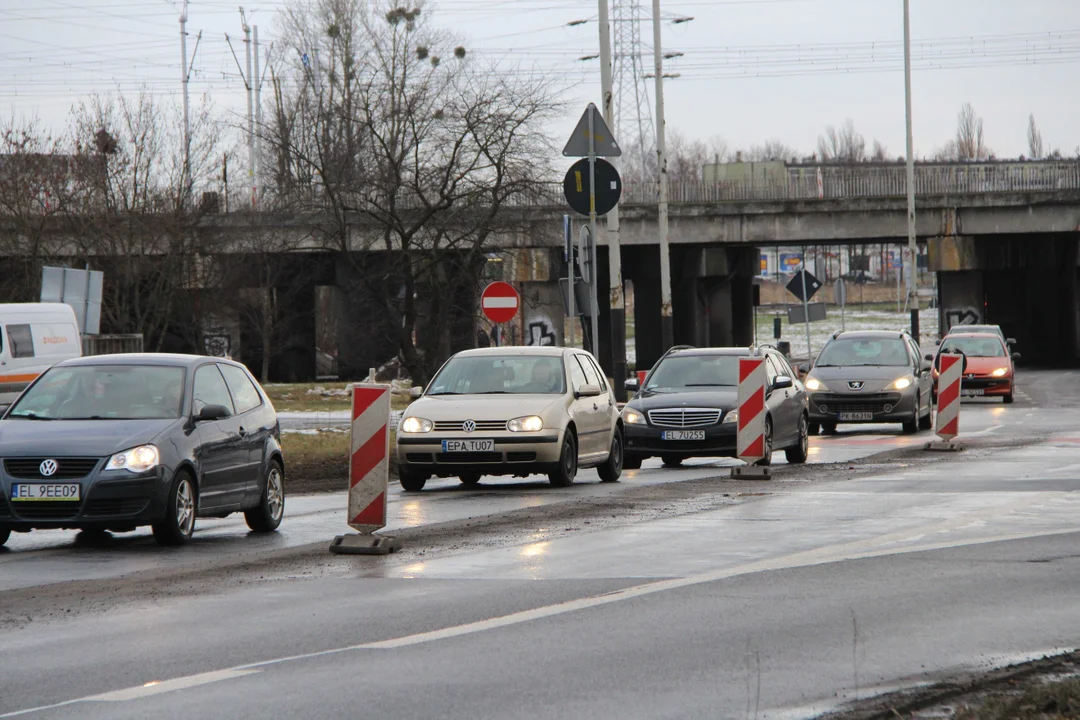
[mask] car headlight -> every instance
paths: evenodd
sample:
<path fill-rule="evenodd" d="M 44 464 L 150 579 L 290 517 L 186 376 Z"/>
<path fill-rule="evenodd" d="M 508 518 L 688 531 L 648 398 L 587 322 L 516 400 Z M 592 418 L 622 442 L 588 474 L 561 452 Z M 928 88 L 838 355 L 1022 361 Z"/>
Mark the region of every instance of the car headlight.
<path fill-rule="evenodd" d="M 645 416 L 642 413 L 632 409 L 627 408 L 623 414 L 624 423 L 635 425 L 646 425 L 647 423 Z"/>
<path fill-rule="evenodd" d="M 400 428 L 403 433 L 429 433 L 433 428 L 433 424 L 430 420 L 414 417 L 407 417 L 401 423 Z"/>
<path fill-rule="evenodd" d="M 805 386 L 808 390 L 815 391 L 828 390 L 827 386 L 819 380 L 813 377 L 809 377 L 805 382 Z"/>
<path fill-rule="evenodd" d="M 538 432 L 544 427 L 542 418 L 534 415 L 516 418 L 509 421 L 507 425 L 508 430 L 512 432 Z"/>
<path fill-rule="evenodd" d="M 996 369 L 991 373 L 993 377 L 1002 377 L 1006 375 L 1008 371 L 1005 367 Z"/>
<path fill-rule="evenodd" d="M 126 470 L 133 473 L 145 472 L 154 468 L 159 464 L 159 450 L 153 445 L 144 445 L 113 455 L 106 464 L 106 470 Z"/>
<path fill-rule="evenodd" d="M 733 409 L 726 414 L 723 419 L 722 424 L 734 423 L 738 421 L 739 414 L 737 409 Z"/>
<path fill-rule="evenodd" d="M 912 382 L 910 378 L 905 376 L 897 379 L 888 386 L 888 389 L 902 390 L 910 386 Z"/>

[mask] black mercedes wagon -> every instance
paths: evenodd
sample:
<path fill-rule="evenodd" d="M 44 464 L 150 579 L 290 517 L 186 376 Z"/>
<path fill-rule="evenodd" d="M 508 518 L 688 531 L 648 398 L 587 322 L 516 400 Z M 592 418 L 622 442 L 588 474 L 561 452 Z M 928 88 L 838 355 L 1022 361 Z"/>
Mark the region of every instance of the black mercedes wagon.
<path fill-rule="evenodd" d="M 123 532 L 150 525 L 159 544 L 180 545 L 191 540 L 197 516 L 223 517 L 242 510 L 251 530 L 268 533 L 278 528 L 284 512 L 284 465 L 277 414 L 260 386 L 242 365 L 225 359 L 199 356 L 142 353 L 85 357 L 57 363 L 31 384 L 0 418 L 0 546 L 8 540 L 10 533 L 52 528 Z"/>

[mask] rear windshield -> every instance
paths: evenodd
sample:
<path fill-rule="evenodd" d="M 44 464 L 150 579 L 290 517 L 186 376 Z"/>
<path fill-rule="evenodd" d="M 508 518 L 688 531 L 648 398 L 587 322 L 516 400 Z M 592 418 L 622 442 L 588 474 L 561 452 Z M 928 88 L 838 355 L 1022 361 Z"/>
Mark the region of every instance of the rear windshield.
<path fill-rule="evenodd" d="M 450 359 L 431 382 L 427 395 L 502 394 L 564 394 L 566 390 L 564 365 L 561 357 L 543 356 L 460 356 Z"/>
<path fill-rule="evenodd" d="M 970 357 L 1005 357 L 1004 348 L 999 340 L 992 338 L 958 337 L 946 337 L 941 346 L 941 352 L 946 354 L 958 351 Z"/>
<path fill-rule="evenodd" d="M 16 401 L 7 417 L 41 420 L 72 419 L 175 419 L 181 416 L 185 370 L 179 367 L 123 365 L 103 366 L 55 367 L 49 370 Z"/>
<path fill-rule="evenodd" d="M 884 366 L 905 366 L 909 364 L 909 357 L 904 340 L 897 338 L 838 338 L 827 343 L 821 352 L 816 363 L 817 367 Z"/>
<path fill-rule="evenodd" d="M 690 388 L 717 387 L 738 387 L 738 356 L 716 355 L 672 355 L 662 361 L 648 378 L 645 389 L 659 392 Z"/>

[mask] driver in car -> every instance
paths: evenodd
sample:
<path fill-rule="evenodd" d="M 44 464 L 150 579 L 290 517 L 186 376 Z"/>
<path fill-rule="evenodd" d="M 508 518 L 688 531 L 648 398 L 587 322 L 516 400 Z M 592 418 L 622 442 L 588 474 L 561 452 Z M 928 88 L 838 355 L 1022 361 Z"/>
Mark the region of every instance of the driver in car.
<path fill-rule="evenodd" d="M 553 366 L 549 360 L 544 359 L 536 362 L 532 368 L 531 379 L 524 389 L 527 393 L 552 393 L 558 390 L 559 383 Z"/>
<path fill-rule="evenodd" d="M 61 405 L 59 412 L 60 417 L 87 417 L 104 414 L 101 409 L 107 390 L 104 379 L 97 374 L 85 373 L 79 377 L 75 391 L 72 396 Z"/>

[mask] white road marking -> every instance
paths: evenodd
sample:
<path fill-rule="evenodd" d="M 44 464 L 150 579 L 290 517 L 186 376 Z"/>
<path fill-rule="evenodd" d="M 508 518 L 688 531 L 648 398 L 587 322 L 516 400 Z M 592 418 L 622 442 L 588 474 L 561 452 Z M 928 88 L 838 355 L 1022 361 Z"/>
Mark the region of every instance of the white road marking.
<path fill-rule="evenodd" d="M 993 508 L 961 516 L 942 522 L 864 540 L 819 548 L 696 575 L 642 584 L 611 592 L 429 632 L 272 659 L 225 669 L 176 678 L 156 684 L 148 684 L 65 701 L 59 703 L 0 714 L 0 719 L 16 717 L 63 708 L 82 702 L 103 701 L 130 701 L 153 695 L 246 676 L 271 666 L 349 652 L 371 650 L 390 650 L 497 629 L 668 591 L 710 583 L 743 575 L 801 567 L 1007 541 L 1074 533 L 1075 529 L 994 535 L 964 540 L 938 541 L 902 546 L 897 543 L 909 542 L 972 524 L 972 520 L 995 514 Z"/>
<path fill-rule="evenodd" d="M 1080 469 L 1080 464 L 1075 463 L 1071 464 L 1049 469 L 1045 471 L 1047 474 L 1056 473 L 1067 472 L 1076 470 Z"/>
<path fill-rule="evenodd" d="M 965 437 L 988 435 L 1000 429 L 1005 426 L 999 424 L 978 431 L 967 433 L 961 433 Z"/>

